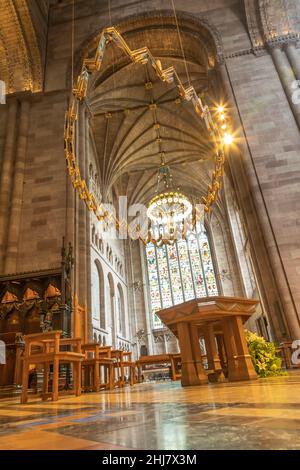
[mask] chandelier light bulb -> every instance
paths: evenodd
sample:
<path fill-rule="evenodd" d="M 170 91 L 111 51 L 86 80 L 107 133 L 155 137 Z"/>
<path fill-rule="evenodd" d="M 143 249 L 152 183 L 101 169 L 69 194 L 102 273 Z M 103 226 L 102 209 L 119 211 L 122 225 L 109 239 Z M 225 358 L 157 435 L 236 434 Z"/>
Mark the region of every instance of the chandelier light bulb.
<path fill-rule="evenodd" d="M 224 144 L 228 145 L 232 144 L 233 140 L 233 138 L 230 134 L 226 133 L 224 135 L 223 141 L 224 139 Z"/>

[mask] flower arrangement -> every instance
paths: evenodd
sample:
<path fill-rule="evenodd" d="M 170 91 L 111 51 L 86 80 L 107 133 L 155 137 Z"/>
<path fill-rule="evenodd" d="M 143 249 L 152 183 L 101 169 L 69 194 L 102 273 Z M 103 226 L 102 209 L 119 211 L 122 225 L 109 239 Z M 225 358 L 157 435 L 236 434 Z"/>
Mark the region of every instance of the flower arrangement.
<path fill-rule="evenodd" d="M 282 360 L 276 354 L 276 346 L 274 343 L 266 341 L 263 337 L 261 337 L 256 334 L 246 330 L 245 333 L 249 351 L 256 372 L 260 377 L 264 378 L 272 376 L 276 376 L 287 375 L 287 372 L 282 370 Z"/>

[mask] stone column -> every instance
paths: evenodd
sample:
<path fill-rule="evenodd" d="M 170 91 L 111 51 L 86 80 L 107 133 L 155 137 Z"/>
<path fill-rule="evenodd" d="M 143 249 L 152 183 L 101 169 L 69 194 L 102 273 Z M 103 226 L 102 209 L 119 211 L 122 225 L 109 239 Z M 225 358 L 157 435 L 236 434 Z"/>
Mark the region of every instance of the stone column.
<path fill-rule="evenodd" d="M 86 296 L 87 300 L 89 333 L 89 339 L 92 340 L 93 332 L 92 318 L 92 314 L 91 307 L 92 309 L 91 292 L 91 212 L 86 209 Z M 89 118 L 88 115 L 86 119 L 85 142 L 85 152 L 86 156 L 85 163 L 85 175 L 87 180 L 89 173 L 89 150 L 90 152 L 89 143 Z M 105 289 L 105 286 L 102 287 Z"/>
<path fill-rule="evenodd" d="M 78 296 L 79 303 L 83 300 L 79 296 L 79 268 L 80 270 L 79 261 L 79 251 L 80 253 L 79 246 L 79 205 L 81 202 L 79 198 L 78 191 L 79 190 L 75 189 L 74 194 L 74 221 L 73 219 L 74 225 L 74 256 L 75 260 L 74 269 L 74 293 Z M 79 154 L 79 129 L 80 111 L 79 107 L 78 114 L 78 118 L 75 123 L 76 129 L 76 141 L 74 146 L 75 148 L 77 164 L 78 164 Z"/>
<path fill-rule="evenodd" d="M 289 43 L 286 47 L 286 53 L 289 60 L 290 64 L 297 79 L 298 80 L 300 80 L 300 49 L 297 49 L 296 44 L 294 43 Z"/>
<path fill-rule="evenodd" d="M 6 250 L 7 238 L 7 232 L 9 211 L 12 183 L 16 136 L 17 130 L 17 116 L 18 104 L 15 98 L 8 101 L 8 110 L 6 132 L 6 136 L 3 156 L 3 160 L 0 177 L 0 274 L 3 274 L 4 264 L 4 255 Z"/>
<path fill-rule="evenodd" d="M 167 342 L 166 333 L 163 333 L 163 337 L 164 349 L 164 353 L 167 354 L 168 354 L 168 347 Z"/>
<path fill-rule="evenodd" d="M 14 176 L 13 189 L 11 199 L 11 209 L 8 226 L 8 236 L 7 251 L 5 261 L 5 273 L 14 273 L 17 269 L 17 261 L 19 237 L 21 221 L 22 202 L 25 166 L 27 147 L 27 140 L 29 124 L 30 102 L 25 99 L 21 101 L 20 112 L 19 130 L 17 142 L 16 157 L 14 169 Z"/>
<path fill-rule="evenodd" d="M 295 75 L 284 50 L 282 50 L 280 46 L 276 46 L 271 48 L 271 54 L 285 93 L 290 104 L 291 109 L 293 113 L 300 130 L 300 105 L 293 102 L 292 97 L 294 90 L 291 86 L 296 79 Z M 290 53 L 291 56 L 291 50 Z"/>
<path fill-rule="evenodd" d="M 135 299 L 135 305 L 133 310 L 137 323 L 137 313 L 138 301 L 140 305 L 142 310 L 144 316 L 144 322 L 147 338 L 148 355 L 153 355 L 154 349 L 155 351 L 154 336 L 152 330 L 152 326 L 150 318 L 151 312 L 151 302 L 149 297 L 149 293 L 147 287 L 148 281 L 146 269 L 146 263 L 144 246 L 142 244 L 139 240 L 135 241 L 128 240 L 129 247 L 133 247 L 130 251 L 131 256 L 130 261 L 132 266 L 133 280 L 136 281 L 140 281 L 140 271 L 142 274 L 142 281 L 143 285 L 142 289 L 138 293 L 138 297 L 134 293 Z M 136 263 L 139 265 L 134 269 Z M 133 251 L 134 249 L 135 246 L 135 253 Z M 138 250 L 139 256 L 137 253 Z M 134 257 L 134 253 L 136 257 Z"/>
<path fill-rule="evenodd" d="M 78 250 L 78 261 L 77 265 L 78 281 L 78 295 L 80 304 L 84 306 L 87 302 L 86 281 L 87 277 L 86 260 L 87 253 L 86 246 L 86 213 L 87 209 L 83 200 L 78 197 L 78 238 L 77 242 Z M 80 103 L 79 112 L 79 144 L 78 163 L 82 179 L 86 179 L 86 120 L 85 105 Z"/>

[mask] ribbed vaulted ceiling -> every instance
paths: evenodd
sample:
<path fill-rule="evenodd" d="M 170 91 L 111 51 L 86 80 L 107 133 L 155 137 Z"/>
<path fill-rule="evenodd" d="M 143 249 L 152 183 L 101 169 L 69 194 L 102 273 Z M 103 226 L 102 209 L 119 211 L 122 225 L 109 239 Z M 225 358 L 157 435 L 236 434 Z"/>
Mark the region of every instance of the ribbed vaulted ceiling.
<path fill-rule="evenodd" d="M 101 70 L 92 83 L 89 95 L 89 104 L 93 115 L 91 126 L 97 154 L 102 188 L 109 192 L 113 185 L 118 193 L 126 193 L 131 202 L 147 202 L 156 189 L 157 175 L 161 152 L 165 155 L 166 162 L 170 165 L 174 183 L 187 193 L 198 198 L 206 192 L 213 161 L 213 146 L 203 121 L 196 114 L 192 104 L 181 99 L 175 85 L 161 82 L 150 65 L 133 64 L 120 49 L 110 43 L 105 55 Z M 198 94 L 212 95 L 215 84 L 215 79 L 213 70 L 214 62 L 211 42 L 201 37 L 200 31 L 195 32 L 185 24 L 180 24 L 180 36 L 172 18 L 160 18 L 161 22 L 167 21 L 164 27 L 156 18 L 147 18 L 143 27 L 137 25 L 123 35 L 132 50 L 146 45 L 154 56 L 161 61 L 163 68 L 174 66 L 185 87 L 193 85 Z"/>

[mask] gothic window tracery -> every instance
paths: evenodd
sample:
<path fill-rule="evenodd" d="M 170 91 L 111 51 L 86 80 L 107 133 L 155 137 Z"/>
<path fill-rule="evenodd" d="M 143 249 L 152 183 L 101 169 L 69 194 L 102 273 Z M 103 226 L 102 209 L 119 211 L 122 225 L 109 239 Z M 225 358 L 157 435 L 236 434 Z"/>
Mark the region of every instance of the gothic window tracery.
<path fill-rule="evenodd" d="M 218 289 L 208 236 L 203 226 L 198 225 L 196 232 L 189 235 L 187 240 L 179 240 L 172 246 L 167 246 L 157 247 L 150 243 L 146 247 L 146 255 L 149 284 L 151 310 L 153 317 L 153 328 L 159 328 L 163 326 L 155 312 L 163 308 L 167 308 L 198 297 L 214 296 L 218 295 Z"/>

